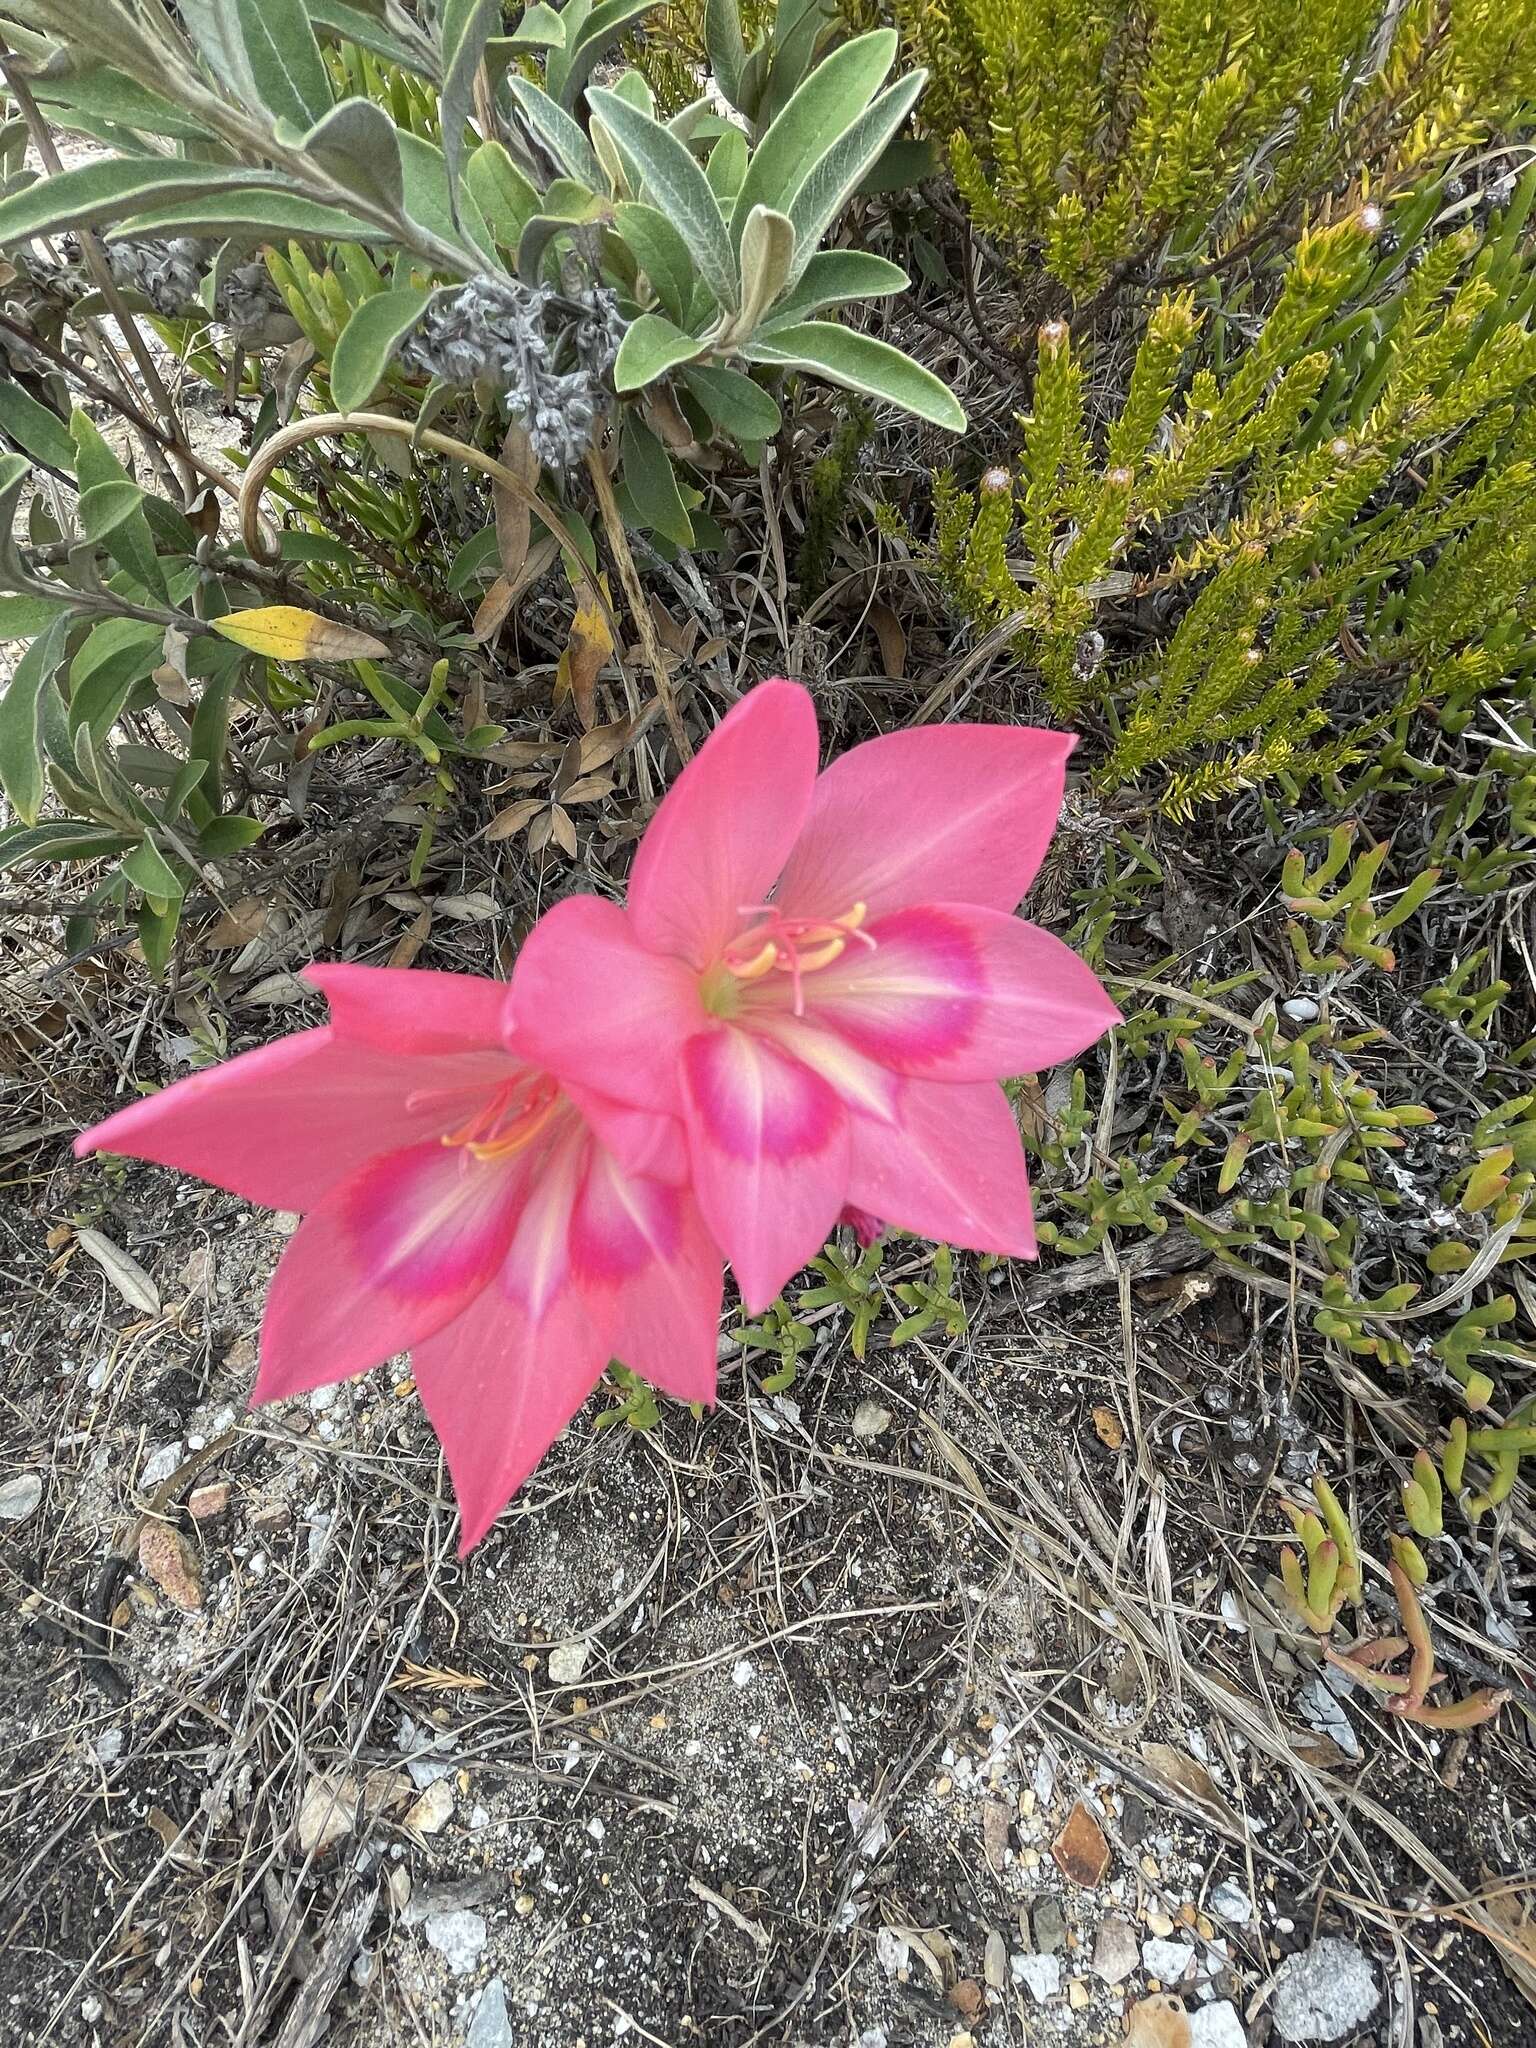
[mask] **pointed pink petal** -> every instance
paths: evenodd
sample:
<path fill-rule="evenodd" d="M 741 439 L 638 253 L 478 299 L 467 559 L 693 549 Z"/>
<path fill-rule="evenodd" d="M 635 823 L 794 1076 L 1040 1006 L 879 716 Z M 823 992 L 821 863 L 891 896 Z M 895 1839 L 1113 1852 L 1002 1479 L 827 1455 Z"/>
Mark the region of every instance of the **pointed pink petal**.
<path fill-rule="evenodd" d="M 646 950 L 638 941 L 631 920 L 620 907 L 592 896 L 576 896 L 555 905 L 538 922 L 521 949 L 513 977 L 507 1041 L 514 1052 L 566 1080 L 654 1111 L 673 1110 L 680 1101 L 677 1065 L 682 1043 L 705 1023 L 694 972 L 675 959 Z"/>
<path fill-rule="evenodd" d="M 1119 1020 L 1119 1013 L 1090 969 L 1061 941 L 1033 924 L 1000 912 L 949 903 L 925 905 L 876 920 L 867 927 L 875 947 L 850 946 L 839 959 L 805 979 L 808 1019 L 838 1032 L 856 1051 L 897 1071 L 960 1082 L 1037 1072 L 1077 1055 Z"/>
<path fill-rule="evenodd" d="M 848 1166 L 848 1117 L 829 1083 L 758 1035 L 727 1025 L 692 1038 L 684 1051 L 686 1114 L 695 1191 L 705 1222 L 730 1260 L 749 1313 L 764 1311 L 787 1280 L 824 1245 L 845 1198 Z"/>
<path fill-rule="evenodd" d="M 925 1238 L 974 1250 L 1020 1257 L 1035 1257 L 1036 1242 L 1022 1141 L 1012 1111 L 1000 1087 L 992 1083 L 938 1083 L 912 1080 L 904 1084 L 900 1124 L 894 1130 L 864 1118 L 853 1118 L 848 1200 L 890 1224 Z"/>
<path fill-rule="evenodd" d="M 612 1351 L 632 1370 L 677 1399 L 712 1401 L 715 1393 L 718 1327 L 723 1288 L 721 1258 L 689 1193 L 630 1175 L 603 1148 L 595 1146 L 572 1226 L 572 1265 L 587 1298 L 608 1296 L 613 1303 Z"/>
<path fill-rule="evenodd" d="M 306 1210 L 373 1157 L 449 1128 L 454 1106 L 473 1099 L 474 1091 L 513 1071 L 504 1053 L 417 1060 L 340 1042 L 331 1028 L 302 1032 L 188 1077 L 119 1111 L 75 1140 L 78 1157 L 94 1151 L 123 1153 L 198 1176 L 249 1200 L 278 1209 Z"/>
<path fill-rule="evenodd" d="M 584 1154 L 588 1143 L 584 1136 L 570 1137 L 539 1161 L 507 1257 L 503 1286 L 536 1323 L 548 1314 L 555 1300 L 571 1285 L 570 1238 L 571 1217 L 582 1179 Z"/>
<path fill-rule="evenodd" d="M 900 1083 L 898 1075 L 851 1040 L 840 1028 L 829 1028 L 813 1014 L 797 1019 L 786 1006 L 751 1011 L 751 1028 L 825 1080 L 847 1107 L 889 1123 L 896 1117 Z M 789 985 L 780 984 L 787 1000 Z M 840 1017 L 829 1020 L 840 1027 Z"/>
<path fill-rule="evenodd" d="M 338 1037 L 382 1050 L 412 1054 L 452 1053 L 500 1046 L 508 984 L 490 978 L 417 969 L 394 969 L 339 962 L 317 962 L 304 969 L 302 978 L 325 994 Z"/>
<path fill-rule="evenodd" d="M 617 1102 L 594 1090 L 564 1082 L 563 1091 L 600 1142 L 619 1159 L 625 1171 L 680 1188 L 688 1179 L 687 1141 L 681 1124 L 674 1116 L 660 1115 Z"/>
<path fill-rule="evenodd" d="M 426 1412 L 444 1449 L 461 1514 L 460 1556 L 467 1554 L 488 1529 L 598 1383 L 611 1353 L 607 1335 L 594 1330 L 578 1292 L 567 1289 L 538 1323 L 498 1285 L 487 1289 L 452 1323 L 413 1347 L 413 1370 Z"/>
<path fill-rule="evenodd" d="M 702 970 L 744 923 L 741 907 L 761 905 L 778 876 L 805 819 L 816 779 L 818 740 L 813 700 L 800 685 L 776 678 L 760 685 L 729 713 L 668 792 L 647 829 L 635 857 L 629 891 L 630 914 L 639 942 L 657 951 L 678 955 Z"/>
<path fill-rule="evenodd" d="M 524 1157 L 478 1160 L 466 1147 L 431 1143 L 384 1155 L 345 1182 L 307 1215 L 279 1261 L 263 1319 L 255 1401 L 273 1400 L 352 1376 L 416 1344 L 459 1316 L 499 1272 L 513 1237 L 528 1175 Z"/>
<path fill-rule="evenodd" d="M 1023 897 L 1039 867 L 1057 823 L 1073 736 L 1042 729 L 983 725 L 946 725 L 901 731 L 859 745 L 832 763 L 816 785 L 810 816 L 785 869 L 776 900 L 788 917 L 838 918 L 859 901 L 873 918 L 914 904 L 951 900 L 1010 912 Z"/>

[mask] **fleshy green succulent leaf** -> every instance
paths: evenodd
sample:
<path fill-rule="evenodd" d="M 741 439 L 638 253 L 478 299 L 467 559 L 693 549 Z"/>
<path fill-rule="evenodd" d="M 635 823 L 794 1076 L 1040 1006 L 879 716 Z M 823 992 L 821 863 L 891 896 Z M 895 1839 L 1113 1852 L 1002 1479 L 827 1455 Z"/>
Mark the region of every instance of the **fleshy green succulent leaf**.
<path fill-rule="evenodd" d="M 743 350 L 749 361 L 812 372 L 868 397 L 885 401 L 957 433 L 966 429 L 966 414 L 949 388 L 931 372 L 891 345 L 830 322 L 808 321 L 756 337 Z"/>

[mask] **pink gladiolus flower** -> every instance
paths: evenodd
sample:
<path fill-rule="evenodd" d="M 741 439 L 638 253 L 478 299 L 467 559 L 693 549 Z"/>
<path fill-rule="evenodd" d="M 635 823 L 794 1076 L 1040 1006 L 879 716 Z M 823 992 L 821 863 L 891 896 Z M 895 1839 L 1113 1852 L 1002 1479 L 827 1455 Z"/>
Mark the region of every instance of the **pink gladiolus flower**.
<path fill-rule="evenodd" d="M 572 1078 L 683 1121 L 698 1204 L 756 1313 L 826 1240 L 846 1204 L 922 1236 L 985 1251 L 1032 1257 L 1036 1249 L 1021 1139 L 998 1079 L 1055 1065 L 1091 1045 L 1118 1017 L 1097 979 L 1057 938 L 1011 915 L 1038 869 L 1057 820 L 1072 737 L 1038 729 L 953 725 L 901 732 L 856 747 L 819 776 L 815 709 L 801 686 L 780 679 L 761 685 L 730 713 L 664 799 L 636 854 L 627 911 L 592 897 L 567 898 L 540 920 L 513 971 L 512 1013 L 530 1058 L 564 1058 Z"/>
<path fill-rule="evenodd" d="M 332 1021 L 188 1078 L 119 1112 L 77 1139 L 76 1153 L 121 1152 L 193 1173 L 260 1204 L 306 1213 L 278 1266 L 264 1314 L 254 1401 L 282 1398 L 344 1379 L 409 1349 L 421 1398 L 446 1454 L 462 1514 L 462 1551 L 476 1543 L 594 1387 L 612 1356 L 682 1400 L 714 1399 L 721 1262 L 686 1188 L 682 1136 L 675 1123 L 562 1083 L 507 1042 L 505 984 L 469 976 L 327 964 L 306 974 L 329 1000 Z"/>

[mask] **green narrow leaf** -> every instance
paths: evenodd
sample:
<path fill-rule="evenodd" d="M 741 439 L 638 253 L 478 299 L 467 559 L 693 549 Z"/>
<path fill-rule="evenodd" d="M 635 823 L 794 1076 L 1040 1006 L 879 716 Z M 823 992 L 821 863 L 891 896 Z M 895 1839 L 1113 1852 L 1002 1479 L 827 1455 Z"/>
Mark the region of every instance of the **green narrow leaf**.
<path fill-rule="evenodd" d="M 77 819 L 44 821 L 30 826 L 22 825 L 0 830 L 0 872 L 24 863 L 77 858 L 96 858 L 121 851 L 133 842 L 112 828 Z"/>
<path fill-rule="evenodd" d="M 706 56 L 712 75 L 727 101 L 742 112 L 738 96 L 747 59 L 738 0 L 706 0 L 703 25 L 703 39 Z"/>
<path fill-rule="evenodd" d="M 68 725 L 72 735 L 87 726 L 94 740 L 101 741 L 111 729 L 135 686 L 149 677 L 162 658 L 164 629 L 152 623 L 114 616 L 93 627 L 70 663 Z"/>
<path fill-rule="evenodd" d="M 74 468 L 74 445 L 66 425 L 54 411 L 35 400 L 17 383 L 8 378 L 0 382 L 0 425 L 26 453 L 69 476 Z"/>
<path fill-rule="evenodd" d="M 796 287 L 775 304 L 759 332 L 772 332 L 779 326 L 797 323 L 828 306 L 891 295 L 910 287 L 910 278 L 898 265 L 865 250 L 819 250 L 804 267 Z"/>
<path fill-rule="evenodd" d="M 614 43 L 625 28 L 652 9 L 655 0 L 603 0 L 588 16 L 571 48 L 566 69 L 558 90 L 559 103 L 572 112 L 593 68 L 606 49 Z"/>
<path fill-rule="evenodd" d="M 134 912 L 140 947 L 150 971 L 157 979 L 164 975 L 168 965 L 182 906 L 182 896 L 179 888 L 174 897 L 162 903 L 155 899 L 148 899 Z"/>
<path fill-rule="evenodd" d="M 231 0 L 236 27 L 259 100 L 269 113 L 305 131 L 332 106 L 331 83 L 303 0 Z"/>
<path fill-rule="evenodd" d="M 364 301 L 353 313 L 339 337 L 331 359 L 330 379 L 334 404 L 343 414 L 361 410 L 382 381 L 401 339 L 415 323 L 429 302 L 430 294 L 413 288 L 387 291 Z"/>
<path fill-rule="evenodd" d="M 69 598 L 21 594 L 0 596 L 0 643 L 30 640 L 40 633 L 61 613 L 72 609 Z"/>
<path fill-rule="evenodd" d="M 621 393 L 641 389 L 677 365 L 691 360 L 702 352 L 704 344 L 695 337 L 688 335 L 662 315 L 652 313 L 640 316 L 626 331 L 620 346 L 614 368 L 614 388 Z"/>
<path fill-rule="evenodd" d="M 740 442 L 762 441 L 776 433 L 783 422 L 780 409 L 773 397 L 742 372 L 720 366 L 702 365 L 684 368 L 681 375 L 685 385 L 702 406 L 714 425 Z"/>
<path fill-rule="evenodd" d="M 305 135 L 303 149 L 336 178 L 359 196 L 396 212 L 403 208 L 403 179 L 396 128 L 382 108 L 365 99 L 353 96 L 338 103 Z"/>
<path fill-rule="evenodd" d="M 564 49 L 566 41 L 565 27 L 558 12 L 542 0 L 536 1 L 527 9 L 513 33 L 505 40 L 516 46 L 540 47 Z"/>
<path fill-rule="evenodd" d="M 313 25 L 327 29 L 339 38 L 352 43 L 418 76 L 436 80 L 434 54 L 428 47 L 417 47 L 390 33 L 375 16 L 360 6 L 349 5 L 346 0 L 308 0 L 308 11 Z"/>
<path fill-rule="evenodd" d="M 606 182 L 601 167 L 588 139 L 574 119 L 529 80 L 510 75 L 508 85 L 530 134 L 572 177 L 595 193 L 604 189 Z"/>
<path fill-rule="evenodd" d="M 122 863 L 122 873 L 147 897 L 163 902 L 177 899 L 183 893 L 183 883 L 147 836 Z"/>
<path fill-rule="evenodd" d="M 247 184 L 225 190 L 217 187 L 209 195 L 157 206 L 135 215 L 110 231 L 110 239 L 167 234 L 245 235 L 259 239 L 311 238 L 332 241 L 374 242 L 388 239 L 388 229 L 368 224 L 344 212 L 309 199 L 301 193 Z"/>
<path fill-rule="evenodd" d="M 810 321 L 757 337 L 742 351 L 750 361 L 813 372 L 832 382 L 875 399 L 884 400 L 938 425 L 960 433 L 966 426 L 966 415 L 954 395 L 939 378 L 891 345 L 830 322 Z"/>
<path fill-rule="evenodd" d="M 42 700 L 63 657 L 71 620 L 59 615 L 44 627 L 24 653 L 0 699 L 0 786 L 18 817 L 27 825 L 36 823 L 46 791 L 42 738 Z"/>
<path fill-rule="evenodd" d="M 253 844 L 265 828 L 260 820 L 237 814 L 226 814 L 213 819 L 203 827 L 199 835 L 199 848 L 212 859 L 226 858 Z"/>
<path fill-rule="evenodd" d="M 683 144 L 664 127 L 613 93 L 591 88 L 589 102 L 639 171 L 646 198 L 669 218 L 687 246 L 700 275 L 723 309 L 734 312 L 739 308 L 739 285 L 736 263 L 724 217 L 702 168 Z"/>
<path fill-rule="evenodd" d="M 440 100 L 440 132 L 446 168 L 450 208 L 457 219 L 459 186 L 465 151 L 465 131 L 472 105 L 474 78 L 482 60 L 488 38 L 501 21 L 501 0 L 443 0 L 439 20 L 442 81 Z"/>
<path fill-rule="evenodd" d="M 928 74 L 920 69 L 889 88 L 823 153 L 795 193 L 787 208 L 798 238 L 798 249 L 789 284 L 795 284 L 827 231 L 867 171 L 904 122 L 925 86 Z"/>
<path fill-rule="evenodd" d="M 184 162 L 161 157 L 146 159 L 118 157 L 59 172 L 0 201 L 0 247 L 68 226 L 75 229 L 104 225 L 148 208 L 170 205 L 190 192 L 207 193 L 224 190 L 291 189 L 291 181 L 246 167 Z"/>
<path fill-rule="evenodd" d="M 680 495 L 671 461 L 663 445 L 632 409 L 626 411 L 621 438 L 621 475 L 640 520 L 648 527 L 682 548 L 693 545 L 693 529 Z"/>
<path fill-rule="evenodd" d="M 736 200 L 730 229 L 738 249 L 752 208 L 760 204 L 782 212 L 831 143 L 842 137 L 866 110 L 891 69 L 899 41 L 894 29 L 882 29 L 860 36 L 833 52 L 805 79 L 770 126 L 755 151 Z"/>
<path fill-rule="evenodd" d="M 405 130 L 397 134 L 403 171 L 405 208 L 410 218 L 445 242 L 476 250 L 493 264 L 496 260 L 495 241 L 471 194 L 460 192 L 457 208 L 450 202 L 448 168 L 443 152 L 434 144 Z"/>
<path fill-rule="evenodd" d="M 98 542 L 149 593 L 164 600 L 167 595 L 164 575 L 143 506 L 145 495 L 86 414 L 77 408 L 70 418 L 70 433 L 75 447 L 74 467 L 80 488 L 79 511 L 87 537 Z"/>
<path fill-rule="evenodd" d="M 88 64 L 61 77 L 35 76 L 29 81 L 34 95 L 60 126 L 69 128 L 77 115 L 97 123 L 134 131 L 161 142 L 168 138 L 191 141 L 206 141 L 208 131 L 188 113 L 107 65 Z"/>
<path fill-rule="evenodd" d="M 667 314 L 675 323 L 684 321 L 694 273 L 687 246 L 669 220 L 658 209 L 642 202 L 621 202 L 616 209 L 615 220 L 617 231 L 650 282 Z"/>
<path fill-rule="evenodd" d="M 719 136 L 706 161 L 706 177 L 723 209 L 733 203 L 747 172 L 749 158 L 746 138 L 737 127 L 729 127 Z"/>
<path fill-rule="evenodd" d="M 464 170 L 464 186 L 478 206 L 499 246 L 515 250 L 524 227 L 539 209 L 541 195 L 515 163 L 502 142 L 490 141 L 481 144 L 470 156 Z"/>

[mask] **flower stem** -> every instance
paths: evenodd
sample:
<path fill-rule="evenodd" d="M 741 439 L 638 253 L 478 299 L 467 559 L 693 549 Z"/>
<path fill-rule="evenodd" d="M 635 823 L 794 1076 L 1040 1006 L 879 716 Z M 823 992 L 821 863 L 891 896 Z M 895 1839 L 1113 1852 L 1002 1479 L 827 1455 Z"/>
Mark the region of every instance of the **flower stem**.
<path fill-rule="evenodd" d="M 585 461 L 594 489 L 608 546 L 614 558 L 654 684 L 656 695 L 682 763 L 688 762 L 693 751 L 679 713 L 666 661 L 626 534 L 611 480 L 599 449 L 589 449 Z"/>

